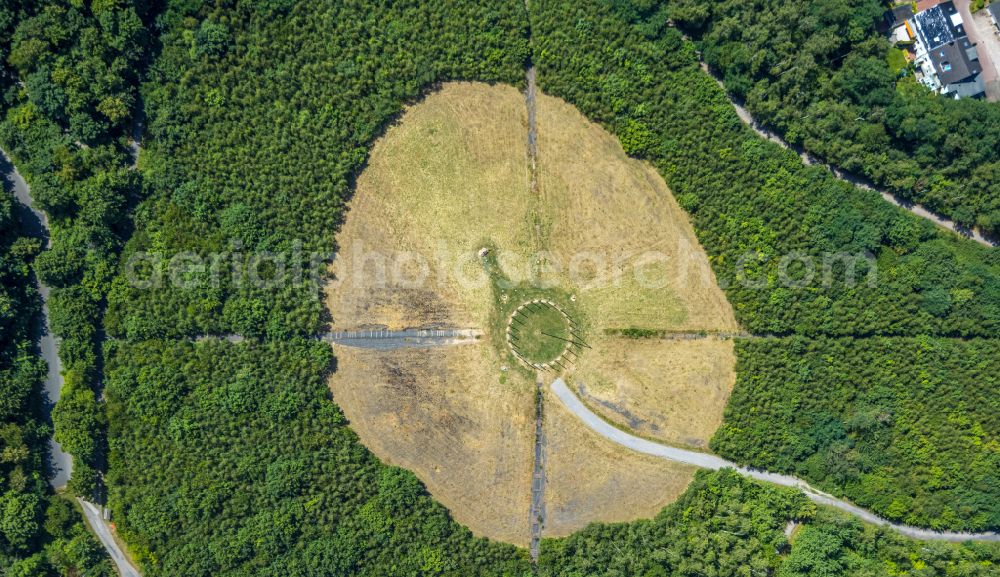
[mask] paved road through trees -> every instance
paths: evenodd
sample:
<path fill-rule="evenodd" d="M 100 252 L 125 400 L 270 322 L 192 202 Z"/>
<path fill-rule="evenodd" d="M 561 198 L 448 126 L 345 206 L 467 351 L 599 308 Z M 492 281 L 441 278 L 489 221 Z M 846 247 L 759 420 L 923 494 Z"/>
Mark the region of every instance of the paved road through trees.
<path fill-rule="evenodd" d="M 591 411 L 570 389 L 562 378 L 558 378 L 551 385 L 552 391 L 566 407 L 591 429 L 605 438 L 624 447 L 660 458 L 709 469 L 732 468 L 744 475 L 759 480 L 796 488 L 804 492 L 811 501 L 837 508 L 870 523 L 891 527 L 910 538 L 959 542 L 971 540 L 1000 542 L 1000 534 L 994 532 L 978 533 L 940 532 L 893 523 L 857 506 L 811 487 L 808 483 L 795 477 L 742 467 L 712 454 L 678 448 L 643 439 L 616 428 Z"/>

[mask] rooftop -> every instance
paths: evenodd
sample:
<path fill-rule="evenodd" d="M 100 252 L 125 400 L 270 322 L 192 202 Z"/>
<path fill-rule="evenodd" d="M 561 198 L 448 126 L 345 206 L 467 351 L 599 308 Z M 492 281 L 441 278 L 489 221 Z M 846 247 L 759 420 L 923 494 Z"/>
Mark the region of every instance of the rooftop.
<path fill-rule="evenodd" d="M 1000 22 L 1000 0 L 995 0 L 986 8 L 989 12 L 997 22 Z"/>
<path fill-rule="evenodd" d="M 967 38 L 962 38 L 950 43 L 934 48 L 929 55 L 942 86 L 960 82 L 981 72 L 982 68 L 975 48 Z"/>
<path fill-rule="evenodd" d="M 914 14 L 912 6 L 910 3 L 895 6 L 891 11 L 887 13 L 885 18 L 890 30 L 891 30 L 903 25 L 909 19 L 913 18 Z"/>
<path fill-rule="evenodd" d="M 948 88 L 951 93 L 960 98 L 977 97 L 981 95 L 985 92 L 985 86 L 980 75 L 974 79 L 966 82 L 948 85 Z"/>
<path fill-rule="evenodd" d="M 953 2 L 948 0 L 915 15 L 914 19 L 917 24 L 922 40 L 928 51 L 952 42 L 959 38 L 966 36 L 963 21 Z"/>

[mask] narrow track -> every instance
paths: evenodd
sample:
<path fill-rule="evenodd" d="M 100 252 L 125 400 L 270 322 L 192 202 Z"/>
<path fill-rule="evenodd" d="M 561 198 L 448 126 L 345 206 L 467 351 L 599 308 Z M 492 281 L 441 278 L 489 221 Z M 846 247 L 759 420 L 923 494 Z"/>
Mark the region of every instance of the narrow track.
<path fill-rule="evenodd" d="M 533 471 L 531 483 L 531 502 L 529 514 L 530 532 L 529 551 L 537 573 L 537 566 L 546 513 L 544 500 L 545 476 L 545 444 L 543 412 L 544 408 L 544 385 L 542 373 L 538 372 L 536 379 L 535 441 L 533 455 Z M 539 196 L 538 169 L 538 145 L 536 69 L 530 62 L 525 71 L 526 86 L 525 97 L 528 124 L 527 141 L 527 156 L 530 192 L 535 196 Z M 540 226 L 536 221 L 534 229 L 537 248 L 541 248 L 542 236 Z M 526 11 L 530 8 L 529 0 L 525 0 Z"/>
<path fill-rule="evenodd" d="M 371 330 L 337 331 L 319 335 L 319 340 L 346 347 L 380 350 L 391 350 L 403 348 L 425 348 L 476 343 L 482 336 L 483 332 L 475 329 L 421 329 L 391 330 L 373 329 Z"/>
<path fill-rule="evenodd" d="M 904 535 L 915 539 L 959 542 L 972 540 L 1000 542 L 1000 534 L 995 532 L 975 533 L 953 532 L 939 532 L 927 529 L 893 523 L 853 504 L 813 488 L 806 482 L 795 477 L 740 466 L 710 453 L 687 450 L 655 442 L 632 435 L 615 427 L 593 412 L 575 395 L 562 379 L 558 378 L 549 387 L 560 401 L 589 428 L 606 439 L 627 448 L 663 459 L 714 470 L 730 467 L 743 475 L 758 480 L 799 489 L 812 501 L 833 507 L 873 524 L 890 527 Z"/>
<path fill-rule="evenodd" d="M 526 78 L 527 86 L 525 94 L 528 122 L 527 151 L 530 189 L 532 193 L 538 194 L 537 157 L 537 123 L 536 92 L 536 71 L 533 65 L 526 69 Z"/>
<path fill-rule="evenodd" d="M 84 513 L 85 519 L 109 554 L 121 577 L 141 577 L 141 575 L 118 544 L 109 528 L 103 520 L 101 509 L 91 503 L 78 498 Z"/>
<path fill-rule="evenodd" d="M 543 375 L 539 373 L 536 380 L 537 389 L 536 394 L 535 441 L 533 460 L 534 460 L 531 491 L 530 526 L 530 542 L 529 549 L 532 560 L 537 563 L 540 550 L 540 543 L 545 520 L 545 510 L 544 491 L 546 482 L 545 473 L 545 465 L 546 445 L 544 429 L 543 407 L 544 390 Z"/>

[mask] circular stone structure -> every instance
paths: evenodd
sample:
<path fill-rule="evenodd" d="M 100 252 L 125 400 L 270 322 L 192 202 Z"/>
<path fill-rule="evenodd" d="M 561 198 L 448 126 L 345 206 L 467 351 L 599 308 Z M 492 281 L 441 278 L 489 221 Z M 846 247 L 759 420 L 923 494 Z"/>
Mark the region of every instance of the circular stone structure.
<path fill-rule="evenodd" d="M 546 299 L 533 299 L 522 304 L 516 308 L 508 319 L 506 331 L 506 341 L 514 355 L 525 364 L 532 368 L 545 370 L 559 365 L 559 361 L 567 352 L 573 344 L 573 322 L 567 313 L 554 302 Z"/>

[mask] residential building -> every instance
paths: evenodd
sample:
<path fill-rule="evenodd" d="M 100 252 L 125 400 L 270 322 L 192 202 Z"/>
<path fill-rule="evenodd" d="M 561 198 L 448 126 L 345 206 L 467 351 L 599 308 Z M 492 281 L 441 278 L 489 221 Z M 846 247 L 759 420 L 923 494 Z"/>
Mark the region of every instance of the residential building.
<path fill-rule="evenodd" d="M 982 67 L 976 47 L 968 38 L 962 17 L 953 2 L 949 0 L 917 13 L 909 22 L 915 36 L 914 49 L 915 57 L 914 62 L 918 72 L 917 79 L 935 92 L 956 97 L 982 97 L 986 88 L 981 78 Z"/>

